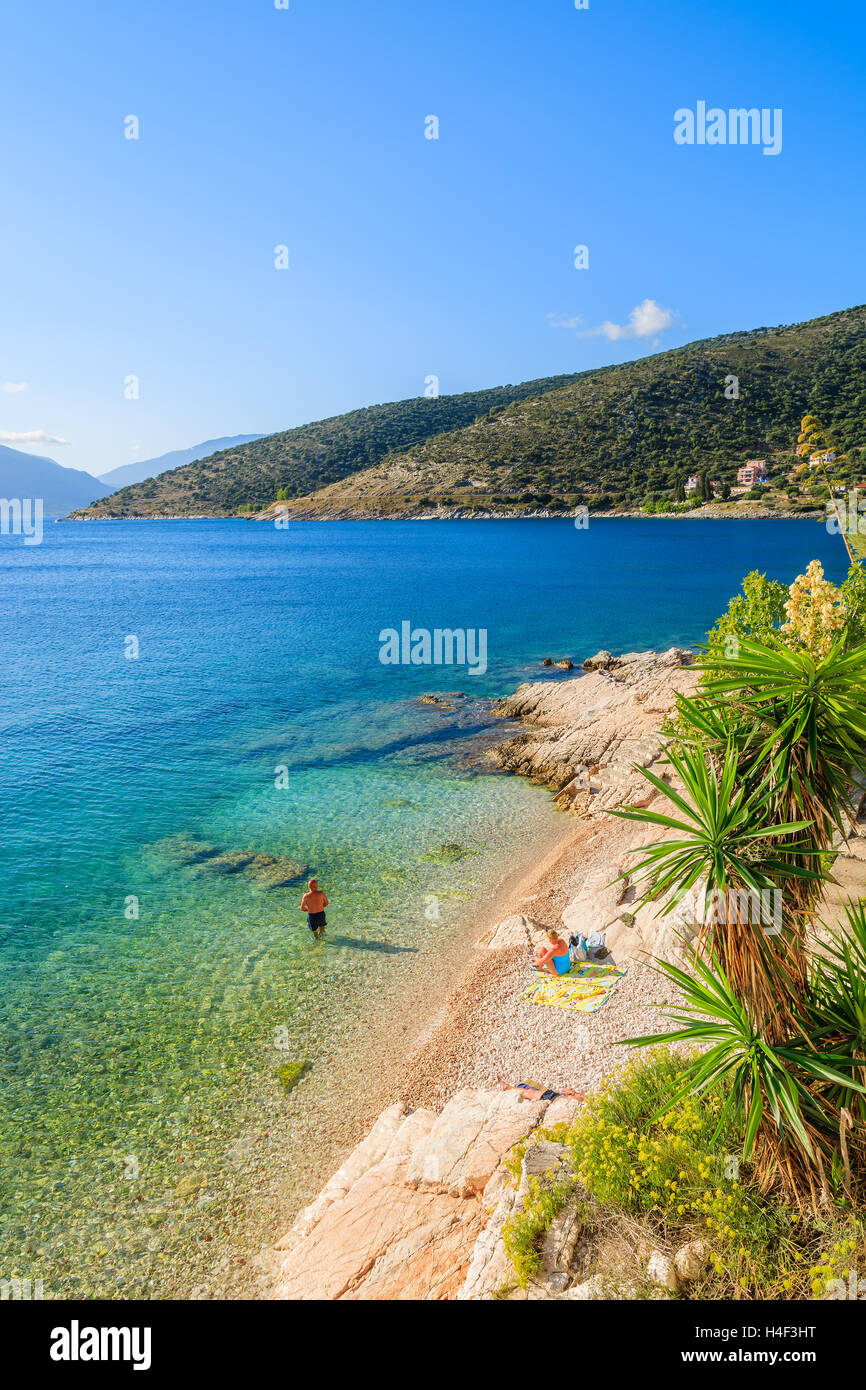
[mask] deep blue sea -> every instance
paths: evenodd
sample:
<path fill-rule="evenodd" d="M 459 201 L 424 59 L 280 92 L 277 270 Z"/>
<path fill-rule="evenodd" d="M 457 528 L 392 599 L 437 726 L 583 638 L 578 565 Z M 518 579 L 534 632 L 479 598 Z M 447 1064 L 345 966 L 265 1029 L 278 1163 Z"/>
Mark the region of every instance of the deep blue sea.
<path fill-rule="evenodd" d="M 846 572 L 844 547 L 816 523 L 597 519 L 582 531 L 566 520 L 359 523 L 143 522 L 48 524 L 40 547 L 0 537 L 2 695 L 0 885 L 0 1277 L 43 1277 L 46 1294 L 145 1296 L 176 1288 L 186 1245 L 200 1254 L 215 1212 L 243 1198 L 244 1169 L 231 1145 L 266 1096 L 283 1102 L 278 1068 L 286 1062 L 316 1066 L 325 1038 L 389 990 L 393 958 L 419 959 L 457 929 L 465 904 L 512 861 L 553 814 L 545 790 L 492 773 L 479 751 L 494 725 L 484 700 L 542 675 L 541 659 L 697 643 L 752 568 L 789 583 L 816 556 L 835 582 Z M 486 630 L 487 669 L 381 664 L 380 632 L 412 628 Z M 298 907 L 305 872 L 315 871 L 331 897 L 328 945 L 313 946 Z M 428 692 L 462 692 L 443 708 L 417 702 Z"/>

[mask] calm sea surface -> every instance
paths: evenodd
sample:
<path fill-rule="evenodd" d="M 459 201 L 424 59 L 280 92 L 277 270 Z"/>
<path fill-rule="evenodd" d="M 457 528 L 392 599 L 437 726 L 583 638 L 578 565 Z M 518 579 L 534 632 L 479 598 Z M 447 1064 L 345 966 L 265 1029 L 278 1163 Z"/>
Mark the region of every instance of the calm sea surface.
<path fill-rule="evenodd" d="M 458 927 L 462 905 L 504 871 L 553 816 L 544 790 L 489 773 L 477 751 L 494 726 L 484 701 L 540 674 L 540 658 L 695 644 L 753 567 L 788 582 L 816 555 L 835 582 L 845 574 L 843 545 L 816 523 L 598 520 L 580 532 L 569 522 L 295 523 L 288 531 L 246 522 L 50 523 L 38 548 L 0 537 L 2 700 L 0 882 L 0 1278 L 42 1278 L 45 1295 L 147 1296 L 178 1285 L 176 1268 L 218 1234 L 223 1213 L 244 1194 L 244 1134 L 262 1105 L 303 1104 L 303 1086 L 285 1101 L 278 1068 L 304 1060 L 314 1070 L 323 1045 L 349 1020 L 368 1017 L 392 980 L 393 961 L 421 959 Z M 381 664 L 379 634 L 406 621 L 416 628 L 486 629 L 488 671 Z M 315 871 L 332 898 L 327 947 L 312 946 L 299 905 L 298 877 Z M 416 702 L 430 691 L 464 693 L 448 710 Z"/>

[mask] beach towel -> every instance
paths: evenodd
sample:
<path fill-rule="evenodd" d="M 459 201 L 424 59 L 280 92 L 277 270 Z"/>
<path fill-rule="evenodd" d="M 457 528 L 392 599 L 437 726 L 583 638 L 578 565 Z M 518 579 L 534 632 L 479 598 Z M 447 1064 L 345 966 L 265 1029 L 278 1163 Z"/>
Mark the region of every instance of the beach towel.
<path fill-rule="evenodd" d="M 530 1002 L 581 1012 L 591 1013 L 600 1009 L 610 996 L 626 971 L 601 965 L 583 964 L 575 967 L 566 975 L 555 977 L 541 972 L 522 993 L 522 998 Z"/>

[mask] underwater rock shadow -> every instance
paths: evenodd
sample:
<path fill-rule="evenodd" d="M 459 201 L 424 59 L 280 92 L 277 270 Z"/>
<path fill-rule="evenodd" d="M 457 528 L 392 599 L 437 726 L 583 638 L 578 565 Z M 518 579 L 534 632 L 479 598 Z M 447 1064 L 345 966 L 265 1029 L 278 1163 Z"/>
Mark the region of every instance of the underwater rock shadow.
<path fill-rule="evenodd" d="M 287 748 L 286 743 L 274 743 L 264 749 L 271 755 L 278 755 L 290 758 L 290 768 L 293 772 L 315 770 L 331 767 L 350 767 L 377 761 L 392 755 L 413 750 L 439 750 L 451 743 L 458 745 L 489 735 L 501 739 L 502 720 L 475 719 L 466 723 L 450 722 L 445 725 L 388 739 L 377 745 L 354 744 L 334 749 L 322 748 L 313 757 L 296 756 L 294 748 Z M 260 757 L 261 750 L 257 750 L 254 757 Z"/>
<path fill-rule="evenodd" d="M 417 953 L 418 948 L 410 946 L 399 946 L 383 941 L 377 941 L 354 938 L 342 935 L 326 935 L 324 944 L 332 946 L 343 946 L 353 949 L 391 955 L 410 953 Z"/>

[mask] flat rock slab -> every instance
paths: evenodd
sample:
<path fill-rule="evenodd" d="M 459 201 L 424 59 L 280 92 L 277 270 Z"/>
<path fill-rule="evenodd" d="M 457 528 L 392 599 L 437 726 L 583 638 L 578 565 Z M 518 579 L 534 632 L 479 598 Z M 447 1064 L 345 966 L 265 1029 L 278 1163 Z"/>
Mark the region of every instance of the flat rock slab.
<path fill-rule="evenodd" d="M 385 1110 L 363 1140 L 267 1257 L 280 1263 L 272 1297 L 280 1300 L 351 1299 L 366 1300 L 457 1299 L 473 1267 L 472 1284 L 484 1297 L 504 1276 L 501 1224 L 516 1199 L 515 1187 L 507 1180 L 502 1164 L 514 1145 L 536 1127 L 551 1105 L 521 1099 L 521 1093 L 468 1089 L 457 1093 L 439 1115 L 424 1109 L 407 1112 L 398 1103 Z M 478 1245 L 496 1207 L 499 1213 L 486 1248 Z M 562 1150 L 559 1145 L 543 1149 L 554 1165 Z"/>
<path fill-rule="evenodd" d="M 408 1166 L 407 1180 L 409 1184 L 460 1197 L 481 1193 L 504 1155 L 539 1124 L 547 1108 L 547 1102 L 523 1100 L 517 1091 L 494 1092 L 466 1089 L 459 1092 L 449 1101 L 425 1138 L 416 1146 Z"/>
<path fill-rule="evenodd" d="M 166 838 L 153 844 L 151 848 L 170 860 L 199 874 L 220 875 L 244 874 L 250 877 L 258 887 L 266 889 L 288 888 L 301 882 L 309 875 L 309 866 L 300 861 L 281 856 L 242 850 L 228 850 L 190 836 L 179 835 Z"/>
<path fill-rule="evenodd" d="M 383 1300 L 455 1298 L 462 1284 L 476 1241 L 489 1217 L 480 1200 L 467 1201 L 432 1191 L 417 1191 L 405 1184 L 406 1161 L 392 1158 L 370 1168 L 345 1197 L 331 1204 L 308 1237 L 286 1261 L 273 1293 L 280 1300 L 350 1299 Z"/>
<path fill-rule="evenodd" d="M 497 951 L 518 948 L 523 948 L 534 951 L 545 938 L 545 929 L 534 920 L 523 914 L 516 913 L 498 923 L 475 942 L 476 949 L 493 950 Z"/>

